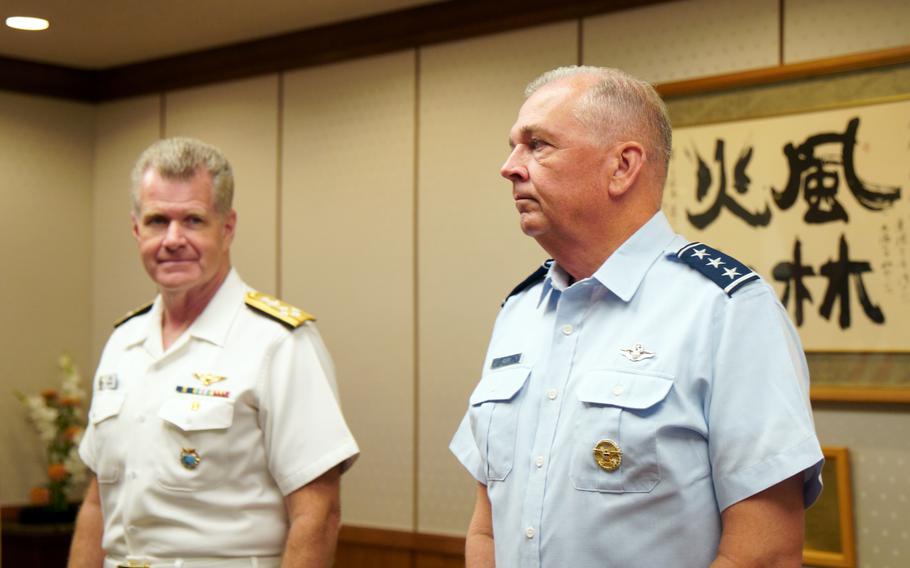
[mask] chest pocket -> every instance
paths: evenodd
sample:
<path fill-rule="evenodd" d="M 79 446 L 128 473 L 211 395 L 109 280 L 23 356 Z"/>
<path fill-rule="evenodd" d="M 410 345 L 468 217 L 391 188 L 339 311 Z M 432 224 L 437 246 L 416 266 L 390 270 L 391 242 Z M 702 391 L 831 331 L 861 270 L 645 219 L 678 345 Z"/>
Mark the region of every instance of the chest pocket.
<path fill-rule="evenodd" d="M 583 375 L 576 390 L 578 400 L 574 428 L 574 445 L 570 474 L 574 487 L 579 490 L 605 492 L 650 492 L 660 481 L 660 462 L 657 444 L 657 424 L 650 417 L 659 412 L 661 404 L 673 386 L 672 378 L 608 370 L 594 370 Z M 618 448 L 621 453 L 619 464 L 614 470 L 616 454 L 611 455 L 614 461 L 606 467 L 600 466 L 595 455 L 595 447 L 614 450 Z"/>
<path fill-rule="evenodd" d="M 155 448 L 158 472 L 157 481 L 164 488 L 176 491 L 193 491 L 217 487 L 224 481 L 225 471 L 235 456 L 229 431 L 234 415 L 234 401 L 226 399 L 205 396 L 183 395 L 166 400 L 158 412 L 164 430 L 163 443 Z"/>
<path fill-rule="evenodd" d="M 94 446 L 93 453 L 99 459 L 95 466 L 97 479 L 100 484 L 108 484 L 115 483 L 119 480 L 122 461 L 122 453 L 118 451 L 116 438 L 117 424 L 117 417 L 120 413 L 125 399 L 124 395 L 119 393 L 99 393 L 94 397 L 89 414 L 89 419 L 94 430 Z"/>
<path fill-rule="evenodd" d="M 512 367 L 507 369 L 491 371 L 483 376 L 470 398 L 470 418 L 472 431 L 485 466 L 488 481 L 503 481 L 511 471 L 514 462 L 517 428 L 521 394 L 530 374 L 530 369 L 526 367 Z"/>

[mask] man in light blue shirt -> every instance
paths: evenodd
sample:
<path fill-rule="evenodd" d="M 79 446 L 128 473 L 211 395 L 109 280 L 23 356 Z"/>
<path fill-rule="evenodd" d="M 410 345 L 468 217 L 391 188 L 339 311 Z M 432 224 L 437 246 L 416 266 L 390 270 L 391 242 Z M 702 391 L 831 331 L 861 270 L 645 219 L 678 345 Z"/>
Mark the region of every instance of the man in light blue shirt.
<path fill-rule="evenodd" d="M 521 226 L 553 258 L 518 286 L 506 300 L 496 322 L 482 374 L 450 449 L 478 482 L 477 499 L 466 542 L 467 567 L 575 568 L 801 566 L 804 509 L 820 494 L 821 451 L 814 430 L 808 395 L 808 372 L 798 336 L 769 286 L 745 265 L 707 245 L 692 243 L 675 234 L 659 208 L 672 139 L 664 104 L 651 86 L 613 69 L 574 67 L 552 70 L 531 83 L 510 136 L 511 153 L 500 173 L 511 181 Z"/>

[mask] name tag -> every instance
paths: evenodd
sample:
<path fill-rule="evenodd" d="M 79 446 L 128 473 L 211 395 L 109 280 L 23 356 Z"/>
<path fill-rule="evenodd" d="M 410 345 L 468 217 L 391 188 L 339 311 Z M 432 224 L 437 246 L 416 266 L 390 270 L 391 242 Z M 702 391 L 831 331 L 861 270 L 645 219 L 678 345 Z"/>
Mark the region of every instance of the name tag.
<path fill-rule="evenodd" d="M 520 353 L 510 355 L 496 358 L 492 361 L 491 365 L 491 369 L 496 369 L 511 365 L 518 364 L 521 360 L 523 354 Z"/>
<path fill-rule="evenodd" d="M 98 383 L 96 388 L 99 390 L 115 390 L 119 387 L 118 378 L 116 374 L 106 374 L 98 376 Z"/>

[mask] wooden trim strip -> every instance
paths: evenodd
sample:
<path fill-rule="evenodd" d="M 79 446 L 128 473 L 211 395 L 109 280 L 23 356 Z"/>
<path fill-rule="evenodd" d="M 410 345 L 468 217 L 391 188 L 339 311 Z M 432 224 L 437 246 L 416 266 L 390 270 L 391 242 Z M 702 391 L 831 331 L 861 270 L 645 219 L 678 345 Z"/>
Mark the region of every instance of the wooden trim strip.
<path fill-rule="evenodd" d="M 37 95 L 43 95 L 79 101 L 91 102 L 99 99 L 98 88 L 99 73 L 95 71 L 39 63 L 0 56 L 0 89 Z"/>
<path fill-rule="evenodd" d="M 352 59 L 489 34 L 666 2 L 671 0 L 529 0 L 461 0 L 436 3 L 229 45 L 216 48 L 99 70 L 87 70 L 42 64 L 0 57 L 0 89 L 47 95 L 86 101 L 102 101 L 245 78 Z"/>
<path fill-rule="evenodd" d="M 906 63 L 910 61 L 910 46 L 900 47 L 789 64 L 722 75 L 660 84 L 655 87 L 663 98 L 669 98 L 780 82 L 791 81 L 832 74 Z"/>
<path fill-rule="evenodd" d="M 810 391 L 810 397 L 813 402 L 857 402 L 880 403 L 910 403 L 910 389 L 901 388 L 873 387 L 860 388 L 850 387 L 819 387 L 811 386 Z"/>
<path fill-rule="evenodd" d="M 455 556 L 464 556 L 465 537 L 460 537 L 377 528 L 345 525 L 340 530 L 338 544 L 349 544 L 382 548 L 433 553 Z"/>

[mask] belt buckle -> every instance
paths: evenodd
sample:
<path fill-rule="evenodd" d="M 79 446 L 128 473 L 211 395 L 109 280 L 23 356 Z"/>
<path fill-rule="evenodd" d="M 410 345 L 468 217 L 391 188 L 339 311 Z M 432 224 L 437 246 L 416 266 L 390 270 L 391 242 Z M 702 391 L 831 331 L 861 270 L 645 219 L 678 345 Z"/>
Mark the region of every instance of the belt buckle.
<path fill-rule="evenodd" d="M 140 562 L 128 560 L 126 564 L 118 564 L 116 568 L 151 568 L 151 564 L 144 562 Z"/>

